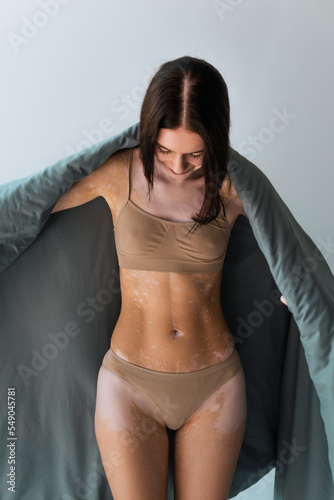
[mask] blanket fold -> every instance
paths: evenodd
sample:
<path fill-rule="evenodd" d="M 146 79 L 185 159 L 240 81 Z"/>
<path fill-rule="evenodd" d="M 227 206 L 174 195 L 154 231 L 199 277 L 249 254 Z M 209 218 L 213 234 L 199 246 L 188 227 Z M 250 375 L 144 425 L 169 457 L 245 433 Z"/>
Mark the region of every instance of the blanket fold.
<path fill-rule="evenodd" d="M 1 378 L 3 391 L 15 386 L 17 443 L 15 461 L 15 487 L 19 499 L 61 498 L 65 500 L 81 498 L 112 500 L 94 434 L 94 417 L 97 374 L 120 311 L 121 303 L 118 262 L 110 210 L 104 198 L 99 197 L 83 205 L 51 214 L 58 199 L 76 182 L 89 174 L 118 150 L 139 145 L 139 122 L 116 135 L 60 160 L 33 175 L 0 185 L 0 258 Z M 274 500 L 334 500 L 334 429 L 332 424 L 334 411 L 334 303 L 334 278 L 324 256 L 299 224 L 263 172 L 231 147 L 228 171 L 248 217 L 239 216 L 232 230 L 224 264 L 221 288 L 222 309 L 232 333 L 246 376 L 248 412 L 246 431 L 229 497 L 242 493 L 242 500 L 250 499 L 246 489 L 253 484 L 263 490 L 269 483 L 257 483 L 270 469 L 275 469 Z M 173 499 L 173 453 L 169 454 L 168 498 Z M 9 474 L 8 453 L 4 446 L 0 455 L 1 469 Z M 7 408 L 2 405 L 1 432 L 7 438 Z M 1 499 L 12 498 L 7 477 L 2 484 Z M 287 298 L 288 308 L 279 301 L 281 293 Z M 175 431 L 168 430 L 172 450 Z"/>

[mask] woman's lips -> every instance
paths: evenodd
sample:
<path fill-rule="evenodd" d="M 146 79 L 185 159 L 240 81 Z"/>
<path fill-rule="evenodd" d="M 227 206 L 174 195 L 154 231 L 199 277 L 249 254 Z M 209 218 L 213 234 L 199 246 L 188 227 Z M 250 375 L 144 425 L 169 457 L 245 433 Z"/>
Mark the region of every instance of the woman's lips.
<path fill-rule="evenodd" d="M 167 168 L 175 175 L 179 175 L 177 176 L 182 175 L 184 175 L 191 171 L 192 169 L 186 171 L 182 173 L 178 174 L 168 167 Z"/>

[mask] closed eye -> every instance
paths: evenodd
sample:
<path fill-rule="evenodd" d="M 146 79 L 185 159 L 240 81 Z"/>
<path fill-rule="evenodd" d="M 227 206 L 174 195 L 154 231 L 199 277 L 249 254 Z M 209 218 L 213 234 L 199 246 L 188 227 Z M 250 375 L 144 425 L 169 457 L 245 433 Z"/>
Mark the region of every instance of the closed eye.
<path fill-rule="evenodd" d="M 195 159 L 198 158 L 200 158 L 203 154 L 204 153 L 196 154 L 191 153 L 186 156 L 190 156 Z M 165 150 L 163 150 L 158 144 L 158 150 L 163 154 L 169 154 L 170 152 L 171 151 Z"/>
<path fill-rule="evenodd" d="M 158 150 L 163 154 L 169 154 L 169 151 L 164 150 L 159 146 L 158 145 Z"/>

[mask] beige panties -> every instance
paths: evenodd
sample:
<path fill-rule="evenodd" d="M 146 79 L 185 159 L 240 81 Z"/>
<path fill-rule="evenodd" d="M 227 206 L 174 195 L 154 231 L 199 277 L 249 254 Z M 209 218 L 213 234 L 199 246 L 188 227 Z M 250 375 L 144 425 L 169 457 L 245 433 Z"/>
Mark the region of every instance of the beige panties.
<path fill-rule="evenodd" d="M 236 349 L 230 356 L 219 363 L 196 371 L 178 373 L 162 372 L 142 367 L 131 363 L 116 355 L 110 348 L 105 355 L 102 364 L 138 390 L 142 395 L 150 401 L 157 412 L 168 428 L 175 430 L 182 426 L 200 406 L 205 400 L 229 380 L 238 372 L 242 365 Z"/>

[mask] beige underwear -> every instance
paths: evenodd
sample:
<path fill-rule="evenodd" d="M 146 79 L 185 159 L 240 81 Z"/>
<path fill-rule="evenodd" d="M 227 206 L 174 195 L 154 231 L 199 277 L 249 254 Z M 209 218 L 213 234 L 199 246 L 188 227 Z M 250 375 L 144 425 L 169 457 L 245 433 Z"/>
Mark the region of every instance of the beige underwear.
<path fill-rule="evenodd" d="M 186 422 L 205 400 L 236 374 L 242 366 L 239 356 L 236 350 L 230 356 L 219 363 L 196 371 L 178 373 L 162 372 L 142 367 L 131 363 L 116 355 L 110 348 L 105 355 L 102 364 L 114 373 L 134 387 L 146 398 L 150 401 L 167 427 L 173 430 L 177 430 Z"/>

